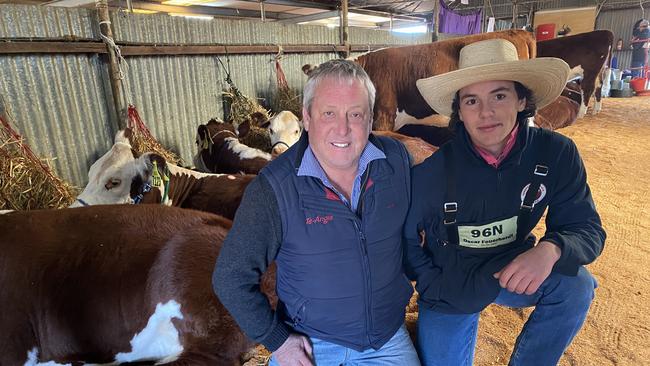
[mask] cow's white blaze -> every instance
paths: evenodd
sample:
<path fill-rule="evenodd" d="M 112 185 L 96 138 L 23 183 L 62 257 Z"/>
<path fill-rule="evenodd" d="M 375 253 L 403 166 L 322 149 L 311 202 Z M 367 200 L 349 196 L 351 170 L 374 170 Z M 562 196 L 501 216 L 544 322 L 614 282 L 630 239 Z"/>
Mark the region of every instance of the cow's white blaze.
<path fill-rule="evenodd" d="M 228 149 L 229 149 L 239 156 L 240 159 L 247 159 L 262 158 L 266 160 L 271 160 L 271 155 L 261 150 L 253 148 L 239 142 L 237 138 L 229 137 L 224 140 L 228 145 Z"/>
<path fill-rule="evenodd" d="M 172 318 L 182 319 L 183 316 L 180 310 L 180 304 L 173 300 L 171 300 L 164 304 L 158 304 L 154 313 L 150 318 L 145 328 L 139 333 L 137 333 L 131 341 L 132 351 L 128 353 L 117 353 L 115 361 L 121 363 L 148 360 L 158 360 L 162 363 L 174 361 L 183 351 L 183 347 L 180 342 L 179 335 L 177 330 L 171 321 Z"/>
<path fill-rule="evenodd" d="M 404 111 L 400 111 L 399 108 L 396 112 L 396 116 L 394 128 L 393 130 L 396 131 L 405 125 L 409 124 L 426 125 L 430 126 L 447 127 L 449 123 L 449 118 L 438 114 L 434 114 L 420 119 L 410 115 Z"/>
<path fill-rule="evenodd" d="M 39 363 L 38 360 L 38 354 L 39 352 L 37 347 L 33 347 L 30 351 L 27 352 L 27 360 L 24 365 L 25 366 L 71 366 L 71 364 L 61 364 L 51 361 L 43 363 Z"/>
<path fill-rule="evenodd" d="M 289 111 L 282 111 L 272 118 L 269 122 L 269 132 L 271 143 L 273 147 L 273 153 L 280 154 L 287 150 L 291 146 L 295 144 L 300 138 L 302 127 L 298 117 Z M 283 144 L 277 144 L 279 143 L 285 143 Z"/>

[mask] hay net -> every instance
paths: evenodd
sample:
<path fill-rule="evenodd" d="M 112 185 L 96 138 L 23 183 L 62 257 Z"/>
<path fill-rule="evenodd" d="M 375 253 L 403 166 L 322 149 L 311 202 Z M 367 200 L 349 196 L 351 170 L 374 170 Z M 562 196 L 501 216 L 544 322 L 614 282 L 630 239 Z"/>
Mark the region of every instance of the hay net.
<path fill-rule="evenodd" d="M 48 161 L 39 158 L 24 141 L 23 137 L 12 128 L 7 118 L 0 115 L 0 210 L 28 210 L 61 208 L 68 207 L 75 199 L 79 190 L 57 176 L 53 171 Z"/>
<path fill-rule="evenodd" d="M 154 152 L 164 157 L 167 162 L 177 165 L 180 165 L 181 161 L 180 157 L 176 154 L 170 151 L 163 146 L 155 139 L 150 131 L 141 118 L 135 106 L 129 104 L 128 109 L 128 120 L 127 127 L 131 129 L 132 133 L 130 140 L 133 149 L 136 153 L 139 156 L 147 152 Z"/>

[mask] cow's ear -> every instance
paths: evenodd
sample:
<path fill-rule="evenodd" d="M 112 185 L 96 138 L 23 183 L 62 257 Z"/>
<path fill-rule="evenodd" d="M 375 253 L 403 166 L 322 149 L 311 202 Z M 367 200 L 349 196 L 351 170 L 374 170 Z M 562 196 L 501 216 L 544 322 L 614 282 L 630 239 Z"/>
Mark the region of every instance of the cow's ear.
<path fill-rule="evenodd" d="M 166 165 L 166 159 L 161 155 L 151 152 L 153 153 L 147 153 L 148 155 L 148 159 L 152 166 L 155 161 L 159 169 L 163 169 Z"/>
<path fill-rule="evenodd" d="M 245 136 L 250 132 L 251 128 L 251 121 L 247 119 L 238 126 L 238 136 L 241 138 Z"/>
<path fill-rule="evenodd" d="M 264 123 L 268 121 L 268 119 L 263 113 L 259 112 L 254 112 L 250 117 L 253 126 L 260 126 L 264 124 Z"/>
<path fill-rule="evenodd" d="M 317 66 L 310 64 L 306 64 L 302 66 L 302 70 L 305 75 L 309 76 L 317 67 Z"/>

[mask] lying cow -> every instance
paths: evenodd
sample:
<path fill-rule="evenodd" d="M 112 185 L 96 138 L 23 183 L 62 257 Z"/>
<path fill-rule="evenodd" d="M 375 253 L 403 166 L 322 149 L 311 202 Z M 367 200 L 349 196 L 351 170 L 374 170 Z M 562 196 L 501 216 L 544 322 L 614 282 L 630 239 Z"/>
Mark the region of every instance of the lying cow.
<path fill-rule="evenodd" d="M 272 159 L 271 154 L 248 146 L 240 142 L 233 126 L 223 122 L 212 119 L 207 124 L 201 125 L 198 128 L 196 141 L 198 150 L 194 158 L 194 164 L 198 170 L 208 173 L 239 173 L 256 174 Z"/>
<path fill-rule="evenodd" d="M 0 308 L 0 365 L 32 365 L 49 362 L 60 364 L 94 363 L 99 364 L 153 361 L 166 365 L 239 365 L 240 356 L 254 345 L 242 332 L 214 294 L 211 278 L 217 255 L 231 224 L 229 220 L 208 213 L 154 205 L 119 205 L 18 212 L 3 216 L 0 220 Z"/>
<path fill-rule="evenodd" d="M 194 171 L 166 163 L 165 159 L 159 155 L 151 153 L 144 154 L 137 159 L 133 157 L 130 143 L 121 130 L 116 136 L 115 145 L 92 166 L 89 172 L 88 183 L 71 207 L 102 204 L 139 203 L 161 204 L 210 212 L 233 219 L 246 187 L 255 176 L 251 175 L 210 174 Z M 154 183 L 154 169 L 158 177 Z"/>
<path fill-rule="evenodd" d="M 376 93 L 373 130 L 396 130 L 406 124 L 422 124 L 435 113 L 428 105 L 420 94 L 416 86 L 416 80 L 452 71 L 458 68 L 459 50 L 467 44 L 487 39 L 502 38 L 514 43 L 520 59 L 534 58 L 536 54 L 536 43 L 531 33 L 521 30 L 508 30 L 504 31 L 486 33 L 451 39 L 425 44 L 382 49 L 364 54 L 355 59 L 366 71 L 376 87 Z M 305 65 L 302 70 L 307 74 L 314 68 L 310 65 Z"/>
<path fill-rule="evenodd" d="M 572 125 L 576 119 L 581 118 L 586 113 L 586 108 L 583 103 L 584 98 L 581 84 L 584 77 L 584 72 L 580 66 L 572 69 L 567 83 L 560 96 L 550 104 L 537 111 L 534 120 L 535 125 L 547 129 L 554 130 Z"/>
<path fill-rule="evenodd" d="M 610 53 L 613 41 L 613 35 L 611 31 L 607 30 L 598 30 L 590 32 L 537 42 L 537 57 L 555 57 L 563 59 L 571 67 L 581 66 L 584 71 L 584 77 L 580 85 L 582 91 L 584 96 L 584 108 L 588 107 L 592 95 L 594 95 L 596 100 L 592 113 L 598 113 L 601 108 L 600 76 Z"/>

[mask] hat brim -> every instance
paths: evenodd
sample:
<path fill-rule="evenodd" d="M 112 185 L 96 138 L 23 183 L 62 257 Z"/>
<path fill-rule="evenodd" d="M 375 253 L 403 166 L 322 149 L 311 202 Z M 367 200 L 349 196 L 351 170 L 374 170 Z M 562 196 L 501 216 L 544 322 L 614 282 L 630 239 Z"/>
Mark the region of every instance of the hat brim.
<path fill-rule="evenodd" d="M 519 82 L 531 90 L 538 109 L 550 104 L 560 95 L 566 84 L 570 69 L 566 62 L 558 58 L 543 58 L 504 62 L 469 67 L 422 79 L 417 80 L 416 85 L 425 100 L 437 113 L 450 117 L 452 113 L 452 103 L 457 91 L 467 86 L 478 82 L 496 80 L 509 80 Z"/>

